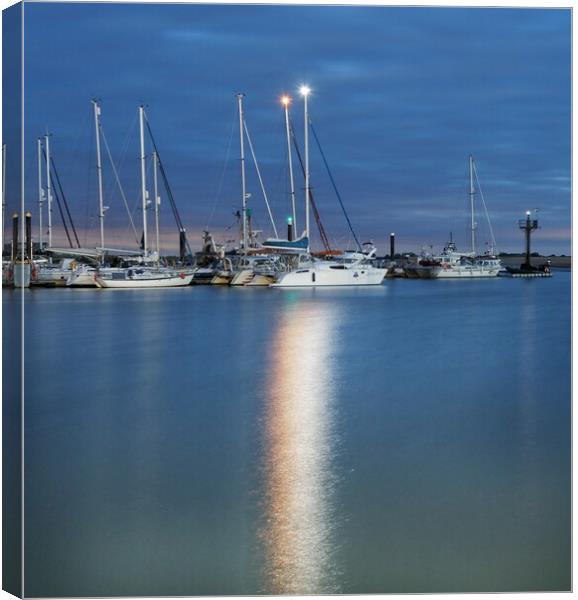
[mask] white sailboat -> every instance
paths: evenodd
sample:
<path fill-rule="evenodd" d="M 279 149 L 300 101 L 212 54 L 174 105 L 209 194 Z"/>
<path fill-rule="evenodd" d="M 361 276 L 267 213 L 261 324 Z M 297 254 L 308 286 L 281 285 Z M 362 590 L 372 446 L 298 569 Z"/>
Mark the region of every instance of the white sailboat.
<path fill-rule="evenodd" d="M 471 237 L 471 251 L 466 253 L 458 252 L 455 243 L 451 240 L 440 255 L 433 260 L 430 277 L 435 279 L 478 278 L 486 278 L 497 277 L 502 267 L 501 262 L 495 254 L 496 246 L 491 224 L 483 196 L 481 198 L 485 211 L 492 242 L 490 251 L 480 257 L 476 251 L 476 225 L 474 201 L 475 192 L 474 177 L 475 168 L 473 158 L 470 154 L 469 161 L 470 187 L 470 211 L 471 223 L 470 227 Z"/>
<path fill-rule="evenodd" d="M 271 287 L 280 288 L 308 287 L 352 286 L 381 285 L 388 269 L 375 267 L 372 262 L 375 257 L 375 247 L 368 251 L 343 255 L 340 259 L 322 260 L 314 258 L 310 253 L 310 182 L 309 159 L 309 125 L 308 98 L 311 92 L 310 88 L 304 85 L 299 89 L 304 101 L 305 192 L 305 231 L 302 237 L 306 244 L 306 253 L 299 255 L 297 268 L 281 275 L 276 282 L 271 284 Z"/>
<path fill-rule="evenodd" d="M 156 237 L 156 252 L 149 252 L 147 222 L 148 194 L 146 187 L 146 166 L 144 126 L 144 106 L 139 106 L 140 142 L 141 188 L 141 202 L 143 226 L 143 263 L 150 259 L 156 262 L 156 266 L 132 266 L 125 269 L 111 271 L 105 270 L 97 272 L 94 277 L 96 285 L 101 288 L 140 288 L 144 289 L 149 288 L 181 287 L 189 285 L 192 281 L 194 273 L 191 269 L 172 269 L 159 266 L 159 245 L 158 206 L 159 202 L 156 171 L 158 162 L 156 152 L 153 156 L 153 162 L 155 205 Z"/>

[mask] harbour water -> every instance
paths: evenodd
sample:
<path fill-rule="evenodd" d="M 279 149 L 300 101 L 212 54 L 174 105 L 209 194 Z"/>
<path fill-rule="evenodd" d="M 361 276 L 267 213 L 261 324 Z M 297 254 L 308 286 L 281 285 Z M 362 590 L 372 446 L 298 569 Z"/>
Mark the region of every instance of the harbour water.
<path fill-rule="evenodd" d="M 156 290 L 24 289 L 26 373 L 25 438 L 26 596 L 123 596 L 282 593 L 364 593 L 569 590 L 570 578 L 570 274 L 557 272 L 551 280 L 391 281 L 374 288 L 284 290 L 205 287 Z M 3 291 L 5 324 L 15 318 L 21 291 Z M 19 332 L 7 324 L 5 337 Z"/>

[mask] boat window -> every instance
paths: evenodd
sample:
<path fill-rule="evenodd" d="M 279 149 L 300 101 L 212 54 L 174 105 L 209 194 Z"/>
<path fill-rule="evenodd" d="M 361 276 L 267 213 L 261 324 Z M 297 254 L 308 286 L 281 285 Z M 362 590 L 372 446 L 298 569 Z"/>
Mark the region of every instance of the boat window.
<path fill-rule="evenodd" d="M 295 272 L 300 273 L 306 273 L 310 271 L 307 269 L 303 269 L 305 270 L 298 270 Z"/>
<path fill-rule="evenodd" d="M 346 267 L 343 265 L 332 265 L 331 264 L 330 269 L 335 269 L 344 270 Z"/>

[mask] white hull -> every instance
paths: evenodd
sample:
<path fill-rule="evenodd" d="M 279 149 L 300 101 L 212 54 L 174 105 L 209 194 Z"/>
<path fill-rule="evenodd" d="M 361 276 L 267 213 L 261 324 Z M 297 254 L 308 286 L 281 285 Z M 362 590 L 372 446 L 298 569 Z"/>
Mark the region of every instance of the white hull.
<path fill-rule="evenodd" d="M 184 273 L 177 276 L 171 276 L 151 277 L 139 279 L 105 279 L 96 275 L 95 280 L 98 287 L 110 289 L 133 289 L 138 288 L 143 289 L 177 287 L 189 286 L 193 278 L 193 274 L 184 275 Z"/>
<path fill-rule="evenodd" d="M 455 266 L 445 269 L 442 267 L 433 267 L 431 273 L 431 278 L 438 279 L 457 279 L 488 278 L 497 277 L 501 267 L 489 268 L 485 268 L 474 266 Z"/>
<path fill-rule="evenodd" d="M 71 273 L 71 269 L 49 268 L 38 268 L 36 274 L 32 279 L 31 284 L 37 286 L 43 286 L 62 287 L 66 286 L 69 277 Z"/>
<path fill-rule="evenodd" d="M 95 280 L 96 269 L 91 271 L 86 271 L 78 273 L 73 272 L 69 277 L 66 283 L 67 287 L 97 287 Z"/>
<path fill-rule="evenodd" d="M 373 267 L 366 265 L 350 266 L 344 267 L 340 265 L 319 263 L 306 268 L 299 269 L 282 275 L 276 283 L 271 284 L 271 287 L 323 287 L 346 286 L 359 286 L 378 285 L 382 284 L 387 270 Z"/>

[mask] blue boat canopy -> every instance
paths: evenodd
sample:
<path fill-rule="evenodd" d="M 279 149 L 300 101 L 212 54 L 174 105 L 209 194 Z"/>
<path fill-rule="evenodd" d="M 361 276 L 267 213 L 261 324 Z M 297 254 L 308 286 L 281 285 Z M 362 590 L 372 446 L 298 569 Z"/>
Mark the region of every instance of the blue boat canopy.
<path fill-rule="evenodd" d="M 304 236 L 295 240 L 291 241 L 284 239 L 269 238 L 263 242 L 263 247 L 281 250 L 294 253 L 303 253 L 308 251 L 309 244 L 309 240 L 307 236 Z"/>

